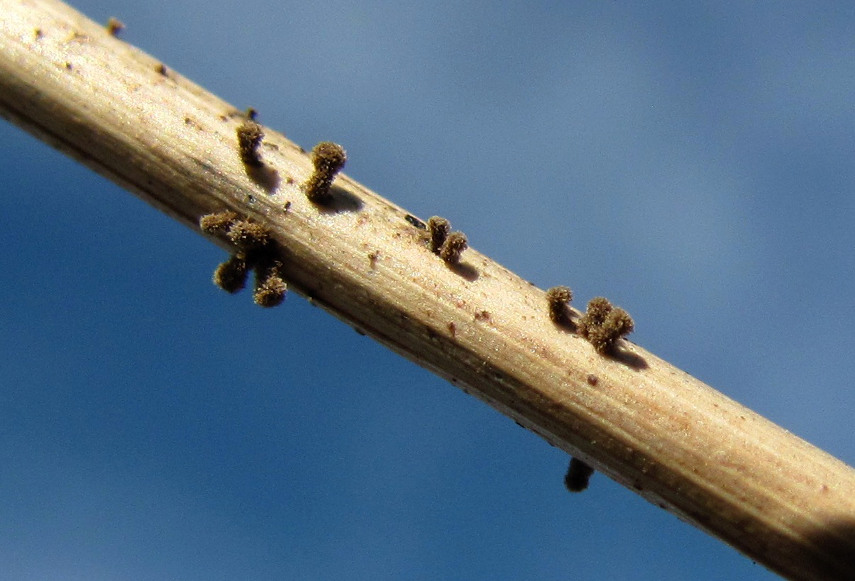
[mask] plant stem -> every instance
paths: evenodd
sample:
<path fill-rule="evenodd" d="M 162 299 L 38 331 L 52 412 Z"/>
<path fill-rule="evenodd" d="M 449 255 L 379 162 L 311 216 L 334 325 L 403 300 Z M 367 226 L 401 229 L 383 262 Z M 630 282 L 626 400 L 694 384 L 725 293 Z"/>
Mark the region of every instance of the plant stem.
<path fill-rule="evenodd" d="M 268 126 L 257 152 L 263 168 L 251 168 L 242 161 L 236 132 L 247 116 L 55 0 L 0 0 L 0 114 L 198 231 L 200 216 L 229 209 L 265 226 L 277 244 L 290 287 L 384 345 L 445 378 L 579 459 L 777 572 L 794 579 L 855 579 L 855 470 L 637 346 L 623 340 L 613 356 L 600 355 L 568 325 L 552 322 L 545 293 L 471 248 L 464 251 L 459 264 L 448 264 L 431 251 L 425 233 L 407 212 L 343 175 L 334 178 L 331 203 L 323 205 L 309 201 L 301 187 L 315 170 L 308 154 Z M 226 238 L 211 238 L 227 248 Z"/>

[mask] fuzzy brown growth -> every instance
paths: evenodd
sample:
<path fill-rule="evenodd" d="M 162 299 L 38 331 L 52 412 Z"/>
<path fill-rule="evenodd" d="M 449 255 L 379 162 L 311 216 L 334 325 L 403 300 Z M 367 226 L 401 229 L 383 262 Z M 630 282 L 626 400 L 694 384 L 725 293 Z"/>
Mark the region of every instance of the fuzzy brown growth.
<path fill-rule="evenodd" d="M 590 478 L 595 470 L 580 459 L 572 457 L 564 481 L 567 490 L 574 493 L 583 491 L 588 488 Z"/>
<path fill-rule="evenodd" d="M 557 286 L 549 289 L 546 294 L 546 298 L 548 303 L 549 312 L 549 316 L 552 321 L 556 323 L 566 323 L 569 319 L 568 305 L 572 301 L 573 295 L 572 291 L 569 287 L 563 286 Z"/>
<path fill-rule="evenodd" d="M 332 142 L 321 142 L 316 145 L 312 151 L 312 160 L 314 167 L 314 172 L 302 186 L 309 200 L 315 203 L 322 203 L 329 200 L 331 196 L 330 189 L 335 176 L 344 166 L 347 158 L 345 150 L 339 145 Z"/>
<path fill-rule="evenodd" d="M 242 250 L 256 250 L 267 246 L 270 241 L 269 230 L 260 224 L 247 219 L 242 219 L 233 211 L 227 210 L 222 212 L 209 214 L 202 216 L 199 222 L 201 230 L 209 234 L 225 234 L 233 245 Z"/>
<path fill-rule="evenodd" d="M 438 255 L 449 234 L 450 230 L 450 223 L 447 219 L 437 216 L 433 216 L 428 221 L 427 227 L 430 234 L 430 250 Z"/>
<path fill-rule="evenodd" d="M 442 245 L 439 253 L 442 260 L 449 264 L 455 264 L 459 263 L 462 253 L 468 246 L 468 242 L 466 236 L 461 232 L 451 232 L 447 237 Z"/>
<path fill-rule="evenodd" d="M 238 140 L 240 157 L 242 162 L 247 166 L 252 167 L 262 167 L 263 165 L 258 150 L 264 135 L 260 125 L 254 121 L 252 117 L 245 120 L 236 130 Z"/>
<path fill-rule="evenodd" d="M 209 234 L 225 233 L 237 219 L 238 215 L 234 211 L 227 210 L 222 212 L 208 214 L 201 217 L 199 222 L 201 230 Z"/>
<path fill-rule="evenodd" d="M 265 247 L 270 241 L 269 229 L 257 223 L 246 220 L 235 220 L 229 227 L 227 233 L 229 240 L 237 247 L 244 250 L 255 250 Z"/>
<path fill-rule="evenodd" d="M 115 17 L 109 17 L 106 27 L 109 34 L 115 37 L 125 28 L 125 25 Z"/>
<path fill-rule="evenodd" d="M 283 302 L 287 291 L 287 285 L 282 277 L 283 267 L 282 262 L 276 259 L 265 257 L 255 267 L 255 286 L 253 298 L 256 304 L 263 307 L 272 307 L 277 306 Z"/>
<path fill-rule="evenodd" d="M 227 292 L 233 294 L 244 288 L 248 275 L 249 267 L 245 256 L 241 253 L 231 256 L 228 260 L 220 264 L 215 271 L 213 277 L 213 282 L 219 287 Z"/>
<path fill-rule="evenodd" d="M 613 307 L 609 301 L 602 297 L 596 297 L 589 302 L 587 310 L 578 327 L 579 334 L 588 340 L 598 352 L 605 353 L 612 350 L 619 339 L 634 331 L 634 322 L 626 311 L 618 307 Z"/>
<path fill-rule="evenodd" d="M 584 337 L 588 328 L 602 325 L 606 318 L 613 308 L 610 302 L 605 297 L 595 297 L 589 301 L 586 312 L 581 321 L 580 326 L 580 332 Z"/>
<path fill-rule="evenodd" d="M 281 304 L 285 297 L 287 286 L 283 277 L 283 266 L 281 261 L 276 259 L 271 248 L 273 244 L 267 228 L 246 218 L 240 218 L 235 212 L 227 211 L 205 215 L 200 218 L 200 228 L 205 232 L 211 234 L 224 234 L 237 250 L 229 259 L 218 266 L 214 273 L 213 280 L 216 285 L 230 293 L 236 293 L 245 287 L 250 269 L 255 269 L 255 281 L 254 300 L 259 306 L 272 307 Z"/>

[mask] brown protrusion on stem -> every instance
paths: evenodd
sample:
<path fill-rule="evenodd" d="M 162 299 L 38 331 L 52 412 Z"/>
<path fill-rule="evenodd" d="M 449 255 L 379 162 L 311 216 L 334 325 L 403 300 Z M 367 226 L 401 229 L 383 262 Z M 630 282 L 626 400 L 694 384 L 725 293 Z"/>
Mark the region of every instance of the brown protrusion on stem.
<path fill-rule="evenodd" d="M 430 234 L 430 250 L 436 254 L 439 254 L 442 247 L 446 240 L 450 231 L 450 222 L 446 219 L 438 216 L 434 216 L 428 219 L 427 227 Z"/>
<path fill-rule="evenodd" d="M 613 308 L 610 302 L 605 297 L 595 297 L 589 301 L 586 311 L 579 324 L 579 334 L 586 338 L 589 329 L 602 325 L 609 313 Z"/>
<path fill-rule="evenodd" d="M 449 264 L 455 264 L 459 263 L 462 253 L 468 246 L 468 242 L 466 236 L 461 232 L 451 232 L 444 241 L 439 253 L 442 260 Z"/>
<path fill-rule="evenodd" d="M 237 247 L 244 250 L 256 250 L 265 246 L 270 242 L 270 234 L 267 228 L 257 223 L 247 220 L 235 220 L 229 227 L 227 233 L 229 240 Z"/>
<path fill-rule="evenodd" d="M 110 35 L 117 37 L 120 32 L 126 27 L 121 21 L 114 17 L 109 17 L 106 27 Z"/>
<path fill-rule="evenodd" d="M 227 261 L 220 264 L 215 271 L 213 277 L 213 282 L 222 289 L 229 293 L 233 294 L 244 288 L 247 280 L 249 268 L 245 255 L 240 253 L 231 256 Z"/>
<path fill-rule="evenodd" d="M 599 353 L 606 353 L 612 350 L 619 339 L 634 331 L 634 322 L 626 311 L 618 307 L 613 307 L 609 301 L 602 297 L 596 297 L 589 302 L 587 309 L 578 326 L 579 333 L 590 342 Z"/>
<path fill-rule="evenodd" d="M 302 186 L 309 200 L 315 203 L 322 203 L 328 201 L 331 196 L 330 189 L 336 174 L 344 167 L 347 158 L 345 150 L 338 144 L 331 142 L 320 142 L 312 149 L 312 160 L 314 167 L 314 172 Z"/>
<path fill-rule="evenodd" d="M 226 210 L 226 211 L 204 215 L 199 219 L 200 229 L 204 232 L 211 234 L 224 233 L 228 231 L 232 224 L 238 219 L 238 215 L 234 211 Z"/>
<path fill-rule="evenodd" d="M 556 286 L 549 289 L 546 294 L 546 298 L 548 303 L 549 315 L 550 319 L 556 323 L 565 323 L 569 321 L 569 315 L 568 304 L 572 301 L 573 295 L 572 290 L 566 286 Z"/>
<path fill-rule="evenodd" d="M 284 299 L 287 287 L 282 275 L 282 262 L 272 255 L 270 232 L 266 227 L 245 218 L 240 218 L 237 213 L 227 210 L 202 216 L 199 221 L 201 230 L 210 234 L 225 234 L 229 241 L 237 248 L 237 252 L 215 269 L 213 279 L 215 284 L 230 293 L 235 293 L 244 288 L 250 269 L 256 269 L 254 300 L 259 306 L 270 307 L 280 304 Z"/>
<path fill-rule="evenodd" d="M 241 161 L 247 166 L 252 167 L 262 167 L 262 162 L 258 151 L 264 135 L 260 125 L 253 120 L 255 115 L 248 112 L 248 117 L 236 130 Z"/>
<path fill-rule="evenodd" d="M 287 285 L 282 277 L 283 265 L 280 260 L 270 257 L 263 257 L 255 266 L 255 288 L 253 297 L 256 304 L 266 308 L 277 306 L 283 302 L 287 291 Z"/>
<path fill-rule="evenodd" d="M 623 308 L 615 307 L 607 317 L 602 327 L 607 330 L 616 339 L 630 334 L 634 329 L 634 322 L 630 315 Z"/>
<path fill-rule="evenodd" d="M 594 472 L 593 468 L 583 461 L 573 457 L 570 461 L 568 469 L 564 479 L 565 486 L 568 491 L 575 493 L 583 491 L 588 488 L 590 478 Z"/>

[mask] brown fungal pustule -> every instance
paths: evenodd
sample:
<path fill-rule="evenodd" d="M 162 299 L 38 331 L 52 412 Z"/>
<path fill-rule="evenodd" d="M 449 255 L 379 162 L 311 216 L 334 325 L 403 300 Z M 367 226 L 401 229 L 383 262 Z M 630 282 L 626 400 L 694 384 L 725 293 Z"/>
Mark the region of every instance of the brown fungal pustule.
<path fill-rule="evenodd" d="M 338 144 L 331 142 L 320 142 L 312 149 L 312 162 L 314 166 L 314 172 L 302 186 L 308 199 L 315 203 L 322 203 L 328 201 L 331 196 L 330 189 L 335 176 L 344 167 L 347 158 L 345 150 Z"/>
<path fill-rule="evenodd" d="M 238 216 L 234 211 L 227 210 L 221 212 L 213 213 L 202 216 L 199 221 L 200 227 L 202 231 L 211 234 L 223 233 L 227 232 L 231 225 L 237 220 Z"/>
<path fill-rule="evenodd" d="M 598 378 L 596 375 L 592 374 L 588 374 L 586 378 L 587 383 L 592 386 L 596 386 L 598 383 Z"/>
<path fill-rule="evenodd" d="M 235 220 L 229 227 L 227 233 L 229 240 L 237 247 L 244 250 L 255 250 L 265 247 L 270 241 L 270 237 L 269 230 L 265 227 L 249 220 Z"/>
<path fill-rule="evenodd" d="M 244 288 L 250 270 L 255 269 L 255 279 L 254 300 L 259 306 L 272 307 L 281 304 L 285 297 L 287 289 L 283 274 L 283 264 L 275 255 L 269 230 L 262 225 L 245 218 L 241 218 L 234 212 L 228 210 L 200 217 L 200 228 L 210 234 L 225 234 L 227 238 L 237 249 L 229 259 L 218 266 L 214 273 L 213 280 L 216 285 L 230 293 L 235 293 Z"/>
<path fill-rule="evenodd" d="M 438 216 L 434 216 L 428 219 L 427 227 L 430 234 L 430 248 L 432 252 L 439 254 L 442 247 L 446 240 L 450 231 L 450 222 L 446 219 Z"/>
<path fill-rule="evenodd" d="M 617 340 L 631 333 L 634 329 L 634 322 L 626 311 L 618 307 L 613 307 L 609 301 L 602 297 L 596 297 L 589 302 L 587 310 L 578 327 L 579 333 L 591 343 L 597 352 L 606 353 L 613 349 Z"/>
<path fill-rule="evenodd" d="M 227 292 L 233 294 L 244 288 L 248 277 L 249 267 L 245 255 L 240 253 L 231 256 L 227 261 L 220 264 L 214 272 L 213 279 L 214 284 Z"/>
<path fill-rule="evenodd" d="M 248 167 L 262 167 L 263 164 L 258 151 L 264 135 L 260 125 L 254 121 L 255 116 L 253 112 L 236 130 L 241 161 Z"/>
<path fill-rule="evenodd" d="M 615 307 L 609 314 L 602 326 L 617 338 L 626 336 L 634 331 L 634 322 L 630 315 L 623 308 Z"/>
<path fill-rule="evenodd" d="M 549 312 L 549 316 L 552 321 L 556 323 L 566 323 L 569 319 L 569 315 L 568 304 L 572 301 L 573 295 L 572 291 L 569 287 L 563 286 L 556 286 L 549 289 L 546 294 Z"/>
<path fill-rule="evenodd" d="M 609 313 L 613 308 L 610 302 L 605 297 L 595 297 L 589 301 L 586 311 L 579 324 L 579 332 L 583 337 L 587 336 L 588 329 L 602 325 Z"/>
<path fill-rule="evenodd" d="M 269 230 L 260 224 L 247 219 L 240 219 L 235 212 L 226 209 L 226 211 L 204 215 L 200 219 L 200 229 L 209 234 L 226 234 L 229 240 L 238 248 L 244 250 L 252 250 L 262 248 L 270 242 Z"/>
<path fill-rule="evenodd" d="M 451 232 L 447 237 L 442 245 L 439 253 L 442 260 L 449 264 L 455 264 L 459 263 L 462 254 L 468 246 L 468 242 L 466 236 L 461 232 Z"/>
<path fill-rule="evenodd" d="M 282 303 L 285 297 L 287 289 L 287 285 L 283 278 L 283 266 L 281 260 L 266 256 L 259 260 L 255 267 L 255 287 L 253 297 L 255 303 L 260 306 L 265 307 L 272 307 L 277 306 Z"/>
<path fill-rule="evenodd" d="M 109 34 L 115 37 L 126 27 L 121 21 L 114 17 L 109 17 L 106 27 Z"/>
<path fill-rule="evenodd" d="M 573 457 L 570 461 L 568 469 L 564 479 L 565 486 L 567 490 L 574 493 L 583 491 L 588 488 L 590 478 L 594 471 L 592 467 L 577 458 Z"/>

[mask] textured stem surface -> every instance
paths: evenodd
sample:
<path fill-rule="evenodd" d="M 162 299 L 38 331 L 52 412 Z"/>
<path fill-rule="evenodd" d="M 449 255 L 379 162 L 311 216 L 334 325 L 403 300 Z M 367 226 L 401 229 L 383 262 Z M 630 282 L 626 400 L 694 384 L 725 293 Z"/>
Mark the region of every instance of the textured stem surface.
<path fill-rule="evenodd" d="M 301 188 L 314 170 L 310 156 L 275 130 L 262 126 L 264 138 L 257 150 L 261 166 L 243 162 L 236 133 L 246 116 L 58 1 L 48 0 L 0 0 L 0 114 L 197 230 L 199 217 L 227 209 L 265 225 L 281 250 L 279 255 L 290 286 L 323 308 L 402 355 L 431 370 L 614 479 L 777 572 L 794 579 L 855 579 L 855 470 L 633 344 L 622 340 L 614 356 L 602 356 L 572 330 L 580 314 L 573 311 L 567 325 L 551 321 L 545 293 L 471 248 L 464 251 L 458 264 L 448 264 L 432 252 L 421 221 L 342 174 L 335 179 L 327 204 L 311 203 Z"/>

